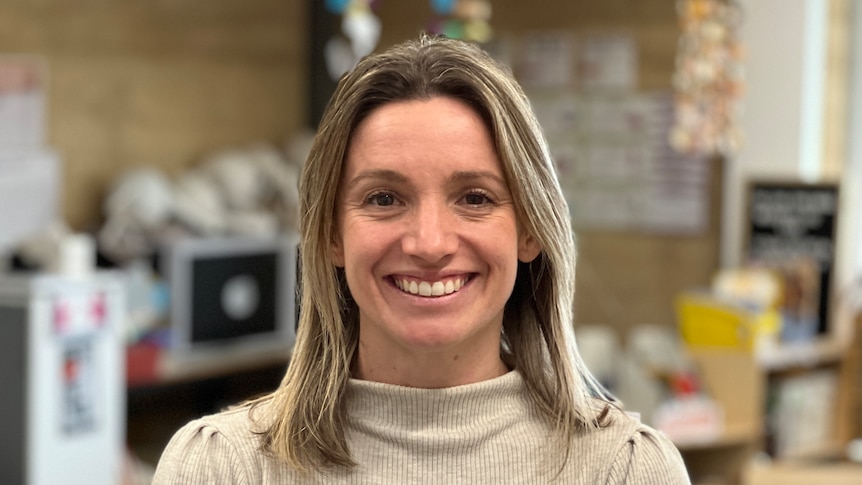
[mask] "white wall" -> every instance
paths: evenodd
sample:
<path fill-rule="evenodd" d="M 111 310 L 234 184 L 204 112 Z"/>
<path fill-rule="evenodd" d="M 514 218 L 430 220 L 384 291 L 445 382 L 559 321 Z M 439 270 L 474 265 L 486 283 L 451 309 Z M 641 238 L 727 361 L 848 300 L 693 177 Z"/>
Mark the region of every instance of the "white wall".
<path fill-rule="evenodd" d="M 837 260 L 843 263 L 838 269 L 837 274 L 840 289 L 855 278 L 862 278 L 862 139 L 858 136 L 862 131 L 862 6 L 854 1 L 850 2 L 852 17 L 850 29 L 850 65 L 849 96 L 848 157 L 846 161 L 842 178 L 841 211 L 838 223 L 841 230 L 838 247 Z"/>
<path fill-rule="evenodd" d="M 726 162 L 722 232 L 722 265 L 727 268 L 741 264 L 746 191 L 748 182 L 760 178 L 817 181 L 820 175 L 820 158 L 823 152 L 823 127 L 826 60 L 826 42 L 829 0 L 742 0 L 743 16 L 740 37 L 746 49 L 745 69 L 746 87 L 741 125 L 745 138 L 744 144 L 737 157 Z"/>

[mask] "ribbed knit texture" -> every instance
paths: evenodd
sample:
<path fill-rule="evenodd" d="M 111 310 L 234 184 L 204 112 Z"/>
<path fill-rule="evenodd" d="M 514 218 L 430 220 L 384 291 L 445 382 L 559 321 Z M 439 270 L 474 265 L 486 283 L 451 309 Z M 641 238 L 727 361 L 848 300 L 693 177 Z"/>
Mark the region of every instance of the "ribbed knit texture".
<path fill-rule="evenodd" d="M 347 431 L 349 445 L 358 468 L 333 470 L 313 477 L 301 477 L 281 463 L 259 452 L 259 437 L 245 407 L 190 422 L 176 433 L 164 452 L 157 469 L 153 484 L 288 484 L 311 483 L 342 484 L 533 484 L 556 483 L 579 484 L 688 484 L 689 480 L 678 451 L 666 437 L 621 412 L 613 411 L 611 425 L 599 430 L 586 430 L 574 438 L 572 452 L 562 469 L 559 453 L 551 448 L 550 429 L 528 399 L 524 382 L 517 372 L 475 384 L 445 389 L 417 389 L 357 380 L 350 380 L 347 394 L 350 422 Z M 267 404 L 253 414 L 272 412 Z"/>

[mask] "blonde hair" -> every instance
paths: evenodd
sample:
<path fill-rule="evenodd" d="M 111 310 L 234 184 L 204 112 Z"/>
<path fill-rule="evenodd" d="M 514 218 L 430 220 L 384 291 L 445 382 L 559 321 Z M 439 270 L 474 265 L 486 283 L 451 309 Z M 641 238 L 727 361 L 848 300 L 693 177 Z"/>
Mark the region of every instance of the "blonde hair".
<path fill-rule="evenodd" d="M 335 205 L 345 154 L 356 126 L 376 108 L 389 102 L 446 96 L 465 102 L 480 114 L 493 137 L 522 227 L 540 243 L 543 252 L 530 264 L 520 263 L 515 288 L 504 311 L 501 351 L 505 359 L 523 375 L 530 398 L 553 427 L 567 458 L 570 441 L 581 427 L 599 427 L 607 412 L 607 406 L 596 406 L 591 396 L 604 396 L 602 389 L 589 374 L 576 349 L 573 322 L 576 250 L 568 212 L 543 136 L 525 95 L 509 71 L 479 48 L 466 42 L 422 35 L 419 39 L 403 43 L 381 54 L 368 56 L 340 80 L 322 119 L 300 181 L 301 246 L 301 304 L 297 340 L 292 359 L 281 386 L 270 397 L 276 413 L 275 420 L 264 432 L 264 449 L 299 471 L 354 465 L 345 437 L 347 414 L 344 397 L 358 343 L 358 309 L 350 297 L 342 270 L 333 263 L 331 250 L 335 236 Z"/>

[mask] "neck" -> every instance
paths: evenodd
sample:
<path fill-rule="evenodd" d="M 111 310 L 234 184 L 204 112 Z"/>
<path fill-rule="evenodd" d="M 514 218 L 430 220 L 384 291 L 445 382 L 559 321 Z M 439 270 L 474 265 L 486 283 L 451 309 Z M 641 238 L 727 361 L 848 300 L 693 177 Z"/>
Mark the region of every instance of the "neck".
<path fill-rule="evenodd" d="M 383 353 L 367 348 L 360 339 L 357 359 L 354 370 L 354 377 L 358 379 L 410 387 L 431 389 L 452 387 L 480 382 L 501 376 L 510 371 L 500 357 L 499 344 L 491 349 L 472 348 L 468 351 L 454 350 L 443 350 L 431 352 L 397 351 Z"/>

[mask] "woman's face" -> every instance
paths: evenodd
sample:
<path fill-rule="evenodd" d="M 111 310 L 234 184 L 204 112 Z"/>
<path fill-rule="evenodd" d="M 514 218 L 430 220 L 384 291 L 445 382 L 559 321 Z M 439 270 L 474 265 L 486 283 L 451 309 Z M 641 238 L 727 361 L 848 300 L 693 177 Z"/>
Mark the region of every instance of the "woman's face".
<path fill-rule="evenodd" d="M 519 227 L 512 198 L 491 138 L 479 115 L 464 103 L 444 96 L 425 100 L 394 102 L 375 109 L 357 128 L 348 149 L 336 207 L 339 238 L 333 249 L 336 264 L 344 267 L 349 288 L 360 310 L 360 352 L 399 353 L 450 351 L 456 355 L 487 348 L 498 359 L 503 308 L 513 289 L 518 260 L 529 261 L 536 257 L 540 248 Z"/>

